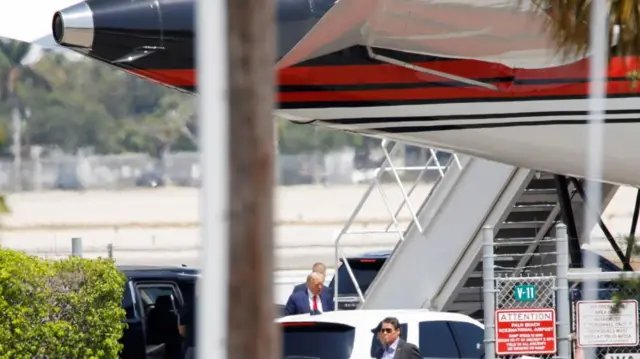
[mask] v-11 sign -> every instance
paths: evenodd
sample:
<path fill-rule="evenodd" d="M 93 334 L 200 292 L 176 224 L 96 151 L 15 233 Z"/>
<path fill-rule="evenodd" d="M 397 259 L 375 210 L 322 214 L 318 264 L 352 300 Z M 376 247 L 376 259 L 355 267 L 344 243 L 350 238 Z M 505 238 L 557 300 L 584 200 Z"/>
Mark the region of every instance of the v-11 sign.
<path fill-rule="evenodd" d="M 537 294 L 537 287 L 534 285 L 517 285 L 514 289 L 514 296 L 517 301 L 535 301 Z"/>

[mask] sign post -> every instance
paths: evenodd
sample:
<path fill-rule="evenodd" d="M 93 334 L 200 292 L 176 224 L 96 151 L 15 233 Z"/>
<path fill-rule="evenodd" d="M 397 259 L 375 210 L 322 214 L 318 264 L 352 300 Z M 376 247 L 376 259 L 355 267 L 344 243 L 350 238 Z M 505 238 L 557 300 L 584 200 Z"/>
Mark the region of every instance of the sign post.
<path fill-rule="evenodd" d="M 576 303 L 577 313 L 577 344 L 581 347 L 597 347 L 636 346 L 639 344 L 638 317 L 638 302 L 635 300 L 623 300 L 619 309 L 616 313 L 612 312 L 616 302 L 610 300 L 596 300 L 592 301 L 580 301 Z"/>
<path fill-rule="evenodd" d="M 495 311 L 495 321 L 496 355 L 530 355 L 555 354 L 557 349 L 556 344 L 556 314 L 554 309 L 548 309 L 501 309 Z"/>

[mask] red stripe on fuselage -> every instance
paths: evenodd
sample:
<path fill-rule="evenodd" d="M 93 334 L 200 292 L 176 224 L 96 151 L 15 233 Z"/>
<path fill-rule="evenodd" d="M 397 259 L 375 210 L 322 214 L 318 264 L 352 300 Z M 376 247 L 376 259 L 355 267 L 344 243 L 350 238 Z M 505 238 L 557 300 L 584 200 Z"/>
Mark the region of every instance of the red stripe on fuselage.
<path fill-rule="evenodd" d="M 472 79 L 493 78 L 512 78 L 516 80 L 546 80 L 536 84 L 516 84 L 512 81 L 493 82 L 501 90 L 495 91 L 472 86 L 456 87 L 448 86 L 405 89 L 380 89 L 344 91 L 297 91 L 279 93 L 279 102 L 335 101 L 362 101 L 411 100 L 422 99 L 429 100 L 463 98 L 493 98 L 567 96 L 588 94 L 589 88 L 588 82 L 578 83 L 562 83 L 563 80 L 572 79 L 587 80 L 589 71 L 589 60 L 584 60 L 568 65 L 544 69 L 512 69 L 498 64 L 469 60 L 449 60 L 421 63 L 415 63 L 419 66 Z M 426 83 L 453 82 L 444 78 L 389 64 L 374 64 L 370 65 L 312 66 L 289 67 L 278 71 L 278 86 L 313 85 L 323 85 L 330 89 L 332 85 L 358 85 L 377 84 Z M 131 70 L 136 75 L 172 86 L 196 87 L 196 70 Z M 636 60 L 631 59 L 613 58 L 610 64 L 608 74 L 610 78 L 624 78 L 628 70 L 635 68 Z M 607 87 L 610 94 L 629 94 L 637 92 L 629 81 L 610 81 Z"/>
<path fill-rule="evenodd" d="M 497 91 L 474 87 L 451 87 L 404 89 L 365 90 L 347 91 L 301 92 L 279 92 L 278 101 L 284 103 L 305 102 L 339 102 L 400 101 L 423 100 L 427 101 L 440 100 L 444 101 L 456 99 L 500 99 L 548 97 L 556 97 L 581 96 L 589 93 L 589 83 L 580 83 L 578 84 L 570 84 L 556 85 L 552 88 L 541 90 L 541 85 L 517 85 L 517 91 Z M 628 81 L 616 81 L 607 83 L 607 93 L 620 95 L 636 93 L 640 96 L 637 90 L 632 89 L 632 83 Z M 549 87 L 553 85 L 543 85 Z"/>
<path fill-rule="evenodd" d="M 137 69 L 135 70 L 127 70 L 132 74 L 168 85 L 180 87 L 181 86 L 195 86 L 196 82 L 196 70 L 192 69 L 185 69 L 177 70 L 173 69 L 165 70 L 149 70 Z"/>

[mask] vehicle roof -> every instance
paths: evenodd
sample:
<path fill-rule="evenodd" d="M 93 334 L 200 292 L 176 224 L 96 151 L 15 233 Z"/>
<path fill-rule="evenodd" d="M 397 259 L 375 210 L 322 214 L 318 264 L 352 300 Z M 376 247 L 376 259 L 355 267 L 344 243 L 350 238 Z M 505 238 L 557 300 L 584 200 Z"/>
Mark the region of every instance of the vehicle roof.
<path fill-rule="evenodd" d="M 457 313 L 440 312 L 436 312 L 425 309 L 403 309 L 381 310 L 370 310 L 358 309 L 356 310 L 347 310 L 326 312 L 319 315 L 302 314 L 283 317 L 277 319 L 277 323 L 308 322 L 317 322 L 334 323 L 348 325 L 355 327 L 365 327 L 367 330 L 376 328 L 382 319 L 386 317 L 396 317 L 401 323 L 444 320 L 451 321 L 467 322 L 482 326 L 481 323 L 465 315 Z"/>
<path fill-rule="evenodd" d="M 164 266 L 146 266 L 138 265 L 134 266 L 128 265 L 122 265 L 116 267 L 130 279 L 139 278 L 156 278 L 160 277 L 165 278 L 191 277 L 200 275 L 200 270 L 195 268 L 186 267 Z"/>
<path fill-rule="evenodd" d="M 350 260 L 355 259 L 385 259 L 389 257 L 391 255 L 392 251 L 388 250 L 382 250 L 378 251 L 372 251 L 363 253 L 359 255 L 351 256 L 350 256 L 346 258 Z"/>

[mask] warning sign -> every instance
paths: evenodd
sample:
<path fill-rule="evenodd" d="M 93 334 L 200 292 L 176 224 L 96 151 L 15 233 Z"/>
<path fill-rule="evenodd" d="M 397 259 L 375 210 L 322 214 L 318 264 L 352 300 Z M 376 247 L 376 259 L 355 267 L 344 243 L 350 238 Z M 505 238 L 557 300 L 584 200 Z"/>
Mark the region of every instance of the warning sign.
<path fill-rule="evenodd" d="M 577 344 L 582 347 L 590 347 L 601 346 L 605 347 L 616 346 L 635 346 L 639 344 L 638 329 L 638 302 L 635 300 L 626 300 L 622 301 L 622 307 L 614 314 L 612 310 L 615 304 L 612 300 L 597 300 L 595 301 L 580 301 L 576 303 L 577 315 Z"/>
<path fill-rule="evenodd" d="M 496 355 L 518 355 L 527 354 L 531 355 L 544 354 L 554 354 L 556 351 L 556 321 L 554 309 L 507 309 L 495 311 L 496 351 Z"/>

